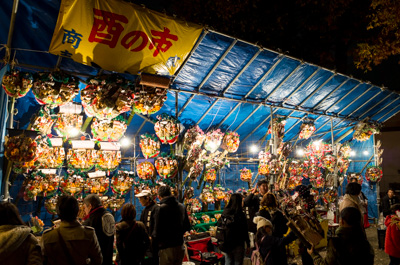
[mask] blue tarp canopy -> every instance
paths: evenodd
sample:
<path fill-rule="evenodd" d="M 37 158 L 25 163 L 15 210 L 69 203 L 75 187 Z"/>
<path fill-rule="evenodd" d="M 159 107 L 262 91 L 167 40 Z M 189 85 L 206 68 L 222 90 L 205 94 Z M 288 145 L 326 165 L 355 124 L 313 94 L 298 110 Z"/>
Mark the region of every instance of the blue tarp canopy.
<path fill-rule="evenodd" d="M 400 111 L 400 97 L 398 93 L 353 78 L 247 42 L 216 32 L 205 29 L 185 63 L 173 77 L 167 100 L 159 112 L 148 117 L 135 114 L 127 132 L 128 137 L 137 136 L 146 132 L 154 133 L 152 121 L 159 113 L 167 113 L 177 117 L 184 125 L 197 124 L 205 131 L 218 127 L 222 129 L 235 131 L 240 134 L 241 146 L 237 153 L 238 157 L 249 157 L 248 148 L 255 143 L 263 145 L 270 136 L 266 136 L 271 119 L 271 114 L 287 117 L 284 141 L 296 141 L 303 120 L 307 118 L 315 120 L 316 131 L 311 140 L 320 139 L 330 143 L 333 131 L 333 139 L 343 141 L 351 140 L 353 127 L 360 121 L 365 120 L 382 123 Z M 67 71 L 84 79 L 89 76 L 95 75 L 102 70 L 77 63 L 68 58 L 63 58 L 47 53 L 57 19 L 60 4 L 59 0 L 36 1 L 32 0 L 20 0 L 15 19 L 15 26 L 9 32 L 13 1 L 5 1 L 0 8 L 0 44 L 6 47 L 7 43 L 11 44 L 10 61 L 18 69 L 25 71 L 51 71 L 57 69 Z M 31 117 L 40 107 L 30 91 L 27 96 L 16 101 L 17 112 L 14 127 L 22 129 L 27 127 Z M 246 162 L 241 161 L 220 173 L 222 181 L 232 187 L 243 186 L 239 178 L 239 170 Z M 359 166 L 355 162 L 350 167 L 351 171 L 361 170 L 364 166 L 365 162 Z M 368 148 L 372 154 L 372 139 L 367 146 L 357 147 L 361 150 Z M 127 150 L 125 156 L 134 156 L 140 153 Z M 6 55 L 6 49 L 0 49 L 0 59 Z M 370 156 L 364 157 L 360 154 L 355 160 L 367 160 Z M 256 171 L 257 163 L 246 165 Z M 308 141 L 296 143 L 304 146 Z"/>

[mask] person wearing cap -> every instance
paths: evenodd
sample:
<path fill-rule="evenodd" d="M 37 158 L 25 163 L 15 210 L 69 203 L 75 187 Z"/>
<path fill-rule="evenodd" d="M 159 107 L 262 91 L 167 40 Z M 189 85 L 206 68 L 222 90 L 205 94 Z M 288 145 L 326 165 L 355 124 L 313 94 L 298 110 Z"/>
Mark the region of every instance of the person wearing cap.
<path fill-rule="evenodd" d="M 267 219 L 258 215 L 257 217 L 254 217 L 253 221 L 256 225 L 257 229 L 256 238 L 256 246 L 258 246 L 261 255 L 266 265 L 287 265 L 287 259 L 286 250 L 285 246 L 289 244 L 297 238 L 295 234 L 291 231 L 286 237 L 280 237 L 274 236 L 273 231 L 273 224 Z"/>
<path fill-rule="evenodd" d="M 140 217 L 140 221 L 145 225 L 147 232 L 151 240 L 151 236 L 154 230 L 154 214 L 155 210 L 158 206 L 153 199 L 153 196 L 151 190 L 143 190 L 135 196 L 139 199 L 139 201 L 144 208 L 142 212 Z M 157 247 L 152 240 L 151 248 L 146 251 L 146 260 L 141 263 L 156 265 L 158 264 L 158 252 Z"/>
<path fill-rule="evenodd" d="M 250 194 L 244 199 L 244 208 L 246 216 L 248 228 L 248 231 L 254 233 L 255 235 L 256 231 L 257 233 L 255 224 L 253 223 L 253 219 L 256 214 L 259 210 L 262 197 L 268 192 L 268 180 L 266 179 L 260 179 L 257 184 L 252 190 Z M 258 193 L 257 191 L 257 187 L 259 191 Z"/>

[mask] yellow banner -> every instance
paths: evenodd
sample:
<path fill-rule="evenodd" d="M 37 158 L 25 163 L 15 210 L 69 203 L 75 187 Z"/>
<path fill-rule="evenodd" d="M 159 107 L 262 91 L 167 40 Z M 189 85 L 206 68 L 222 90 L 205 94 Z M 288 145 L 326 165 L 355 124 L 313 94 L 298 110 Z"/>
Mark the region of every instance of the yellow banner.
<path fill-rule="evenodd" d="M 92 66 L 97 66 L 103 69 L 123 73 L 136 74 L 141 71 L 151 73 L 157 73 L 163 75 L 173 75 L 189 54 L 196 42 L 202 30 L 201 26 L 177 21 L 160 13 L 129 3 L 117 0 L 62 0 L 58 19 L 49 50 L 53 54 L 71 58 L 77 62 Z"/>

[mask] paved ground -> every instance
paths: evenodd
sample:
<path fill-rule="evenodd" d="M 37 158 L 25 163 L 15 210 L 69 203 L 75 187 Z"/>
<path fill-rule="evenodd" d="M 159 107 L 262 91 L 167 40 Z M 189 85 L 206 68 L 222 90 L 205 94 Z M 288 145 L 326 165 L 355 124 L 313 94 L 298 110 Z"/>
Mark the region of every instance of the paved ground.
<path fill-rule="evenodd" d="M 384 252 L 384 250 L 379 249 L 378 236 L 378 234 L 377 229 L 375 225 L 371 225 L 370 227 L 366 229 L 367 237 L 375 252 L 375 265 L 388 265 L 389 263 L 389 259 L 388 255 Z M 302 265 L 301 258 L 298 256 L 291 260 L 289 259 L 288 263 L 291 264 L 291 262 L 293 263 L 297 263 L 297 265 Z M 321 256 L 325 256 L 326 252 L 325 250 L 321 250 L 320 252 Z"/>

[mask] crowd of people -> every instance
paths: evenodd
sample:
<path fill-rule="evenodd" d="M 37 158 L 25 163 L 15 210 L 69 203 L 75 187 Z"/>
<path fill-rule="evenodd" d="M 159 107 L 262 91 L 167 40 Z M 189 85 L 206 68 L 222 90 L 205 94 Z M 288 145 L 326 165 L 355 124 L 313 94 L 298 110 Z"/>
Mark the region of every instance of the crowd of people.
<path fill-rule="evenodd" d="M 32 234 L 31 230 L 22 220 L 16 206 L 9 202 L 0 203 L 0 256 L 1 264 L 34 264 L 89 264 L 108 265 L 115 264 L 113 259 L 115 242 L 117 250 L 116 262 L 121 265 L 131 264 L 144 265 L 170 265 L 181 264 L 185 254 L 184 234 L 191 229 L 185 206 L 177 198 L 169 186 L 160 186 L 158 190 L 159 203 L 156 203 L 150 190 L 144 190 L 136 195 L 144 208 L 140 217 L 140 221 L 136 221 L 136 207 L 130 203 L 124 204 L 121 211 L 121 221 L 116 224 L 113 215 L 104 208 L 98 195 L 92 194 L 85 197 L 83 204 L 84 218 L 78 218 L 79 206 L 77 199 L 72 196 L 64 195 L 59 198 L 56 209 L 59 220 L 52 228 L 44 231 L 40 241 Z M 226 226 L 222 220 L 229 220 L 229 233 L 223 242 L 219 242 L 219 247 L 224 256 L 225 265 L 242 265 L 246 256 L 251 258 L 253 264 L 280 265 L 288 265 L 287 250 L 285 246 L 297 239 L 299 235 L 287 227 L 289 217 L 281 207 L 275 194 L 268 191 L 268 182 L 264 179 L 259 181 L 254 189 L 245 197 L 238 193 L 232 194 L 217 224 L 219 227 Z M 366 237 L 365 228 L 365 204 L 362 200 L 360 183 L 350 181 L 346 188 L 346 193 L 339 206 L 339 227 L 333 237 L 329 238 L 324 259 L 315 249 L 315 245 L 299 242 L 302 264 L 374 264 L 374 252 Z M 400 264 L 400 204 L 392 189 L 382 201 L 382 210 L 386 218 L 385 223 L 387 227 L 385 243 L 385 251 L 389 256 L 391 265 Z M 314 213 L 315 204 L 308 186 L 298 186 L 295 193 L 303 202 L 302 207 L 311 217 Z"/>

